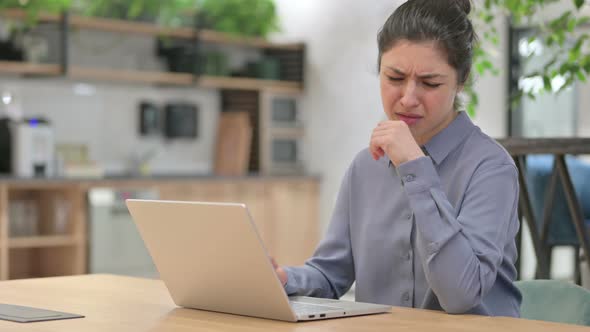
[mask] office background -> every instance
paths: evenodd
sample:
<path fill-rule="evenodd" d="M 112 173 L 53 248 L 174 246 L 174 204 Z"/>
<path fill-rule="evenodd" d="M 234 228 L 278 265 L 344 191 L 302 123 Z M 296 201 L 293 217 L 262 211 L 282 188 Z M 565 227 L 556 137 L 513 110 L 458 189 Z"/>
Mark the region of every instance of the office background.
<path fill-rule="evenodd" d="M 26 78 L 1 75 L 0 82 L 1 90 L 10 92 L 25 116 L 45 116 L 52 122 L 56 142 L 82 144 L 87 147 L 90 159 L 98 164 L 106 175 L 122 175 L 137 172 L 135 160 L 148 156 L 147 166 L 150 175 L 210 175 L 213 171 L 216 130 L 222 106 L 220 89 L 136 84 L 57 78 Z M 376 67 L 376 34 L 382 23 L 400 1 L 374 0 L 368 5 L 365 1 L 351 0 L 296 1 L 276 0 L 281 32 L 272 35 L 271 40 L 278 42 L 303 42 L 305 46 L 305 87 L 297 101 L 305 131 L 300 152 L 306 174 L 320 177 L 318 231 L 321 235 L 326 228 L 342 176 L 355 154 L 367 146 L 371 131 L 377 122 L 383 120 Z M 130 67 L 143 70 L 161 69 L 163 65 L 153 54 L 154 42 L 153 37 L 80 30 L 72 31 L 68 56 L 72 64 L 125 69 Z M 525 101 L 526 120 L 524 130 L 530 137 L 549 136 L 571 136 L 588 137 L 590 133 L 590 113 L 586 108 L 590 103 L 590 83 L 576 83 L 563 97 L 543 96 L 536 101 Z M 474 122 L 493 138 L 506 137 L 510 131 L 509 116 L 504 103 L 508 93 L 508 69 L 507 42 L 504 38 L 497 48 L 489 50 L 494 63 L 501 70 L 498 76 L 488 75 L 478 78 L 475 87 L 480 99 Z M 160 136 L 142 137 L 137 134 L 138 105 L 145 100 L 158 104 L 173 102 L 190 102 L 198 105 L 198 138 L 187 140 L 167 140 Z M 572 268 L 568 257 L 573 254 L 569 248 L 556 253 L 554 277 L 569 278 Z M 229 45 L 230 62 L 237 63 L 256 56 L 251 50 Z M 534 275 L 534 257 L 525 240 L 523 277 L 530 278 Z M 502 34 L 508 31 L 507 21 L 499 17 L 494 23 Z M 56 32 L 47 27 L 43 33 L 49 38 L 56 38 Z M 563 1 L 555 6 L 568 6 L 570 1 Z M 49 58 L 58 56 L 50 52 Z"/>

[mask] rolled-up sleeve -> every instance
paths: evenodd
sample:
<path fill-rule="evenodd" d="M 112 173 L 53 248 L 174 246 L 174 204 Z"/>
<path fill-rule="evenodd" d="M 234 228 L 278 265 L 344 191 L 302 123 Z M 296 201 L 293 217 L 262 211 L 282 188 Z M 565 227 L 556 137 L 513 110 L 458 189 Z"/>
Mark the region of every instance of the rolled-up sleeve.
<path fill-rule="evenodd" d="M 518 175 L 516 167 L 512 164 L 493 164 L 480 166 L 473 175 L 468 185 L 464 198 L 460 206 L 453 207 L 442 188 L 438 174 L 430 157 L 422 157 L 400 165 L 398 171 L 415 217 L 417 235 L 421 238 L 419 250 L 422 254 L 422 263 L 426 279 L 439 301 L 442 308 L 449 313 L 463 313 L 480 304 L 495 283 L 498 269 L 502 262 L 506 245 L 514 234 L 509 234 L 510 224 L 516 220 L 518 197 Z"/>
<path fill-rule="evenodd" d="M 312 257 L 302 266 L 285 268 L 287 275 L 287 282 L 285 289 L 288 295 L 295 295 L 331 298 L 339 298 L 348 291 L 355 279 L 350 233 L 350 178 L 354 164 L 347 171 L 343 179 L 330 224 L 324 237 Z"/>

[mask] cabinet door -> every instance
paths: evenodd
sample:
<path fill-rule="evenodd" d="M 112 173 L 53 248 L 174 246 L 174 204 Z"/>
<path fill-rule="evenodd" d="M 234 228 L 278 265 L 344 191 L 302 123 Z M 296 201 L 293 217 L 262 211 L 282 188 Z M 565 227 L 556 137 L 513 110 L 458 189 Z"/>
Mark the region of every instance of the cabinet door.
<path fill-rule="evenodd" d="M 271 206 L 269 210 L 272 225 L 274 240 L 274 254 L 281 265 L 301 265 L 312 254 L 318 242 L 319 225 L 318 220 L 318 184 L 314 181 L 278 181 L 269 184 L 269 202 Z"/>
<path fill-rule="evenodd" d="M 313 252 L 317 243 L 319 229 L 318 218 L 318 185 L 316 181 L 310 180 L 274 180 L 270 181 L 219 181 L 185 184 L 178 184 L 160 188 L 160 198 L 168 200 L 178 200 L 220 202 L 233 202 L 246 204 L 260 236 L 269 255 L 275 257 L 280 264 L 287 265 L 302 264 Z"/>
<path fill-rule="evenodd" d="M 267 250 L 271 251 L 273 247 L 273 239 L 271 226 L 268 221 L 267 212 L 271 205 L 268 199 L 267 194 L 266 186 L 264 181 L 214 181 L 210 182 L 204 182 L 169 186 L 160 190 L 160 198 L 168 200 L 199 201 L 216 202 L 245 203 L 248 209 Z"/>
<path fill-rule="evenodd" d="M 236 190 L 237 202 L 246 204 L 252 219 L 268 253 L 271 255 L 274 248 L 274 239 L 272 229 L 272 223 L 268 217 L 268 210 L 271 206 L 271 205 L 268 199 L 267 189 L 264 181 L 247 181 L 236 184 Z"/>

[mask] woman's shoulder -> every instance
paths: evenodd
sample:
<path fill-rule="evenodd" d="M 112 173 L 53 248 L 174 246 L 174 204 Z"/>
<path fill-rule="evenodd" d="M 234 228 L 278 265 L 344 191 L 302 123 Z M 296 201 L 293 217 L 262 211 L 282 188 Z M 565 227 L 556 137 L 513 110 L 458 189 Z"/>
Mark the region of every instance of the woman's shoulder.
<path fill-rule="evenodd" d="M 476 156 L 480 163 L 491 167 L 505 165 L 511 165 L 515 166 L 514 160 L 503 146 L 494 139 L 481 131 L 480 127 L 476 127 L 467 138 L 464 145 L 463 152 Z"/>

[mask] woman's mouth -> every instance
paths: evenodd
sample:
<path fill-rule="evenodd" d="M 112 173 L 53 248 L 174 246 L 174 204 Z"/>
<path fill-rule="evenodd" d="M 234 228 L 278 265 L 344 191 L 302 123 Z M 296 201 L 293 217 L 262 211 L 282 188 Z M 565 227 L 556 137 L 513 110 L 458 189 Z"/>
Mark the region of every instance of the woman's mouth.
<path fill-rule="evenodd" d="M 415 115 L 411 114 L 405 114 L 395 113 L 396 116 L 399 120 L 404 122 L 409 126 L 413 125 L 421 119 L 422 119 L 422 116 Z"/>

